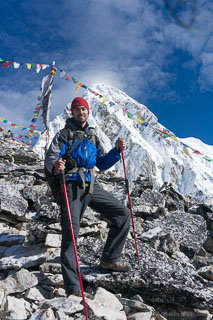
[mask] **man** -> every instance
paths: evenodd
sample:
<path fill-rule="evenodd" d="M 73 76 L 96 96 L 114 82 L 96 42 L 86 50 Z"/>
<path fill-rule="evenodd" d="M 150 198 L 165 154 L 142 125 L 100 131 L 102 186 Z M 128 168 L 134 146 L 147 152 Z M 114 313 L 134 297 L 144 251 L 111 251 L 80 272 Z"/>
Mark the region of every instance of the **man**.
<path fill-rule="evenodd" d="M 127 208 L 109 193 L 101 188 L 96 182 L 93 171 L 93 167 L 96 166 L 102 171 L 107 169 L 114 165 L 120 158 L 120 150 L 125 148 L 125 144 L 124 139 L 118 138 L 113 149 L 105 155 L 98 139 L 93 133 L 87 122 L 89 114 L 89 105 L 85 99 L 78 97 L 73 100 L 71 106 L 72 118 L 67 119 L 65 128 L 56 134 L 48 150 L 45 161 L 45 166 L 49 173 L 56 174 L 65 173 L 67 191 L 69 202 L 75 239 L 76 241 L 79 231 L 81 218 L 87 206 L 91 207 L 102 214 L 110 223 L 110 229 L 106 243 L 103 252 L 100 267 L 106 269 L 121 272 L 125 272 L 129 270 L 128 263 L 120 259 L 130 225 L 130 213 Z M 62 187 L 61 186 L 59 201 L 61 208 L 62 241 L 61 246 L 61 263 L 65 290 L 67 295 L 80 293 L 80 287 L 74 251 L 65 200 Z"/>

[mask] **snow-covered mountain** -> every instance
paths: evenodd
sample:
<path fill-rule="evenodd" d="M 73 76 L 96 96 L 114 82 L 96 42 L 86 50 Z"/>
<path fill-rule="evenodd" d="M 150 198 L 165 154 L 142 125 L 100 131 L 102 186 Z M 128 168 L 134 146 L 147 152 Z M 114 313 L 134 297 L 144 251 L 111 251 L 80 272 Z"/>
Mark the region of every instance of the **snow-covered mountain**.
<path fill-rule="evenodd" d="M 159 123 L 157 118 L 147 107 L 133 99 L 123 92 L 113 87 L 98 84 L 93 89 L 108 100 L 105 104 L 101 104 L 102 100 L 88 90 L 85 90 L 84 98 L 88 101 L 90 108 L 89 125 L 95 128 L 106 152 L 110 150 L 119 136 L 125 138 L 127 146 L 124 154 L 128 177 L 129 180 L 135 180 L 140 174 L 151 179 L 157 190 L 165 182 L 171 183 L 175 185 L 177 190 L 185 195 L 190 195 L 199 200 L 202 200 L 213 196 L 213 161 L 207 161 L 204 156 L 213 159 L 213 147 L 205 144 L 199 140 L 194 138 L 174 139 L 175 135 Z M 64 127 L 66 119 L 71 116 L 70 109 L 70 104 L 68 104 L 65 109 L 63 114 L 58 115 L 50 124 L 50 143 L 56 132 Z M 43 157 L 46 140 L 42 135 L 34 147 L 34 151 Z M 123 173 L 123 164 L 120 162 L 116 164 L 114 169 L 118 169 Z M 149 125 L 145 126 L 138 121 L 137 117 L 146 121 Z M 131 120 L 123 110 L 126 110 L 135 116 Z M 164 136 L 159 130 L 169 133 L 173 138 Z M 116 104 L 111 107 L 109 101 L 113 102 Z M 191 147 L 191 148 L 184 146 L 184 144 Z"/>

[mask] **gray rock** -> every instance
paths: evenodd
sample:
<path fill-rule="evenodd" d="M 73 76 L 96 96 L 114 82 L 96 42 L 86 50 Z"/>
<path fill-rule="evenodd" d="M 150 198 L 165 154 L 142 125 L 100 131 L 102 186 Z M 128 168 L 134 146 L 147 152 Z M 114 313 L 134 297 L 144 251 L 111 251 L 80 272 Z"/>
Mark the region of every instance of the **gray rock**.
<path fill-rule="evenodd" d="M 25 301 L 22 299 L 18 299 L 14 297 L 10 296 L 7 296 L 7 300 L 4 309 L 3 318 L 0 319 L 4 320 L 8 319 L 9 320 L 22 320 L 27 319 L 27 313 L 25 307 Z"/>
<path fill-rule="evenodd" d="M 3 290 L 8 294 L 20 292 L 23 292 L 29 288 L 31 288 L 37 285 L 38 284 L 38 280 L 37 279 L 32 273 L 25 269 L 22 269 L 12 275 L 9 276 L 5 279 L 1 281 L 0 282 L 0 290 Z"/>
<path fill-rule="evenodd" d="M 123 306 L 127 306 L 132 309 L 134 309 L 134 311 L 146 312 L 151 311 L 153 314 L 154 312 L 154 308 L 151 307 L 142 302 L 137 300 L 124 298 L 120 298 L 119 300 L 122 304 Z"/>
<path fill-rule="evenodd" d="M 11 247 L 6 249 L 2 255 L 2 257 L 0 260 L 0 270 L 17 269 L 26 268 L 38 265 L 39 264 L 48 260 L 48 254 L 45 248 L 41 245 L 24 246 L 20 245 L 15 245 Z"/>
<path fill-rule="evenodd" d="M 213 253 L 213 233 L 212 231 L 208 231 L 207 234 L 207 238 L 204 244 L 203 245 L 204 248 L 207 252 L 212 253 Z"/>
<path fill-rule="evenodd" d="M 129 318 L 126 319 L 131 320 L 152 320 L 153 318 L 153 313 L 150 311 L 146 311 L 148 312 L 141 312 L 135 313 L 127 317 Z"/>
<path fill-rule="evenodd" d="M 197 269 L 197 273 L 205 279 L 211 281 L 213 281 L 213 266 L 206 266 L 202 268 L 198 270 Z"/>
<path fill-rule="evenodd" d="M 22 190 L 24 199 L 31 203 L 31 208 L 35 210 L 37 210 L 38 209 L 40 204 L 39 199 L 44 195 L 47 193 L 48 186 L 45 184 L 41 185 L 39 185 L 27 186 Z"/>
<path fill-rule="evenodd" d="M 61 235 L 48 233 L 45 240 L 45 246 L 50 247 L 60 248 L 61 244 Z"/>
<path fill-rule="evenodd" d="M 18 244 L 22 244 L 24 242 L 25 238 L 24 236 L 20 235 L 16 235 L 4 233 L 3 233 L 1 234 L 0 235 L 0 245 L 3 246 L 10 246 Z"/>
<path fill-rule="evenodd" d="M 45 309 L 47 310 L 38 310 L 34 313 L 33 313 L 29 319 L 30 320 L 56 320 L 54 313 L 54 311 L 50 308 Z"/>
<path fill-rule="evenodd" d="M 17 219 L 22 220 L 24 219 L 25 214 L 28 207 L 28 202 L 24 199 L 23 198 L 20 192 L 20 190 L 22 186 L 15 185 L 8 182 L 2 183 L 0 180 L 0 212 L 3 211 L 9 213 L 17 218 Z"/>
<path fill-rule="evenodd" d="M 146 231 L 160 226 L 164 231 L 166 233 L 171 233 L 173 236 L 175 241 L 177 241 L 179 245 L 181 251 L 185 253 L 189 258 L 193 258 L 193 257 L 201 248 L 205 242 L 207 237 L 207 232 L 205 220 L 201 216 L 189 214 L 185 212 L 176 211 L 167 214 L 162 220 L 156 219 L 151 223 L 144 226 Z"/>
<path fill-rule="evenodd" d="M 116 297 L 111 293 L 104 289 L 99 287 L 97 290 L 95 295 L 94 300 L 86 299 L 87 304 L 92 311 L 94 315 L 99 317 L 103 317 L 107 320 L 113 320 L 111 319 L 118 320 L 123 320 L 127 319 L 125 313 L 122 311 L 123 307 L 122 305 Z"/>
<path fill-rule="evenodd" d="M 40 302 L 44 300 L 45 300 L 45 298 L 41 292 L 41 288 L 40 288 L 32 287 L 34 288 L 30 288 L 26 291 L 25 296 L 26 299 L 34 301 L 40 301 Z"/>
<path fill-rule="evenodd" d="M 39 309 L 47 309 L 49 308 L 53 310 L 53 311 L 60 310 L 64 312 L 66 316 L 67 315 L 72 315 L 84 309 L 83 305 L 81 304 L 82 298 L 73 296 L 70 296 L 70 298 L 57 298 L 49 300 L 43 303 L 39 306 Z"/>

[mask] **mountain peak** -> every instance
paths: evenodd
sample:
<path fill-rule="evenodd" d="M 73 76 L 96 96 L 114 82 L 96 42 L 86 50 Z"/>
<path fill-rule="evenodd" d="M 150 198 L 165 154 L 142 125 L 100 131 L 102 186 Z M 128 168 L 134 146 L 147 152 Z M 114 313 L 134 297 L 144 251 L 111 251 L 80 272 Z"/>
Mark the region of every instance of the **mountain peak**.
<path fill-rule="evenodd" d="M 153 183 L 156 189 L 160 189 L 164 182 L 172 183 L 178 191 L 185 195 L 190 195 L 198 200 L 203 200 L 213 196 L 213 161 L 205 160 L 213 158 L 213 151 L 212 147 L 195 138 L 191 138 L 179 139 L 169 130 L 159 123 L 157 117 L 144 105 L 131 98 L 124 92 L 116 88 L 102 84 L 97 84 L 92 87 L 93 92 L 87 91 L 83 96 L 88 102 L 90 106 L 89 124 L 94 127 L 106 152 L 110 150 L 119 136 L 125 138 L 126 144 L 126 148 L 124 152 L 128 177 L 131 180 L 135 180 L 140 176 L 144 176 L 150 179 Z M 65 108 L 63 113 L 57 116 L 50 124 L 50 142 L 58 130 L 63 128 L 67 118 L 71 116 L 70 107 L 70 102 Z M 45 137 L 41 136 L 33 150 L 44 158 Z M 118 162 L 113 169 L 123 170 L 122 163 Z"/>

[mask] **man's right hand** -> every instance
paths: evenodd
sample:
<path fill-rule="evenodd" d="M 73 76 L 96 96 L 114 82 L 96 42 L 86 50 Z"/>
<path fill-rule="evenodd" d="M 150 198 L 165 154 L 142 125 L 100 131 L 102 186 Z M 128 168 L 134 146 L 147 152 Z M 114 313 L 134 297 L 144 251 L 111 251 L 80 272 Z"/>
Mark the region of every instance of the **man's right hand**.
<path fill-rule="evenodd" d="M 57 159 L 55 162 L 55 166 L 54 164 L 56 172 L 57 173 L 64 173 L 66 160 L 64 160 L 61 158 Z"/>

